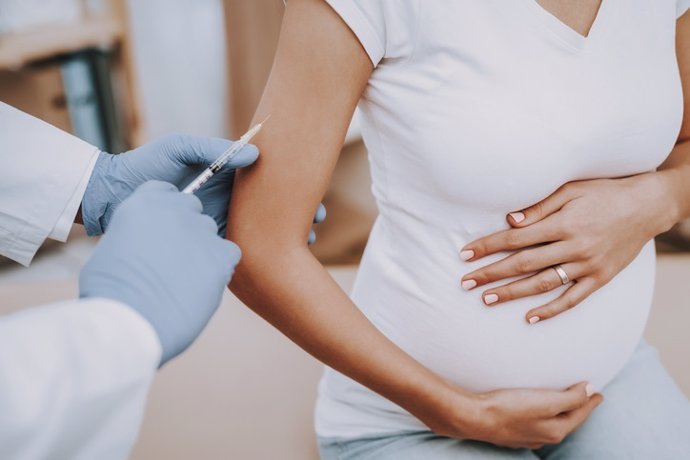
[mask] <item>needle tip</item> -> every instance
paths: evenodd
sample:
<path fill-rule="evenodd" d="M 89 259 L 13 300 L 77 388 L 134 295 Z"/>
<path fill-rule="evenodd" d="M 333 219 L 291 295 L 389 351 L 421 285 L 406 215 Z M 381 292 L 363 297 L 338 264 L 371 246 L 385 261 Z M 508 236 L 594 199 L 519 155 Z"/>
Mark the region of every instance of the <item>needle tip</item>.
<path fill-rule="evenodd" d="M 271 118 L 271 114 L 270 114 L 258 125 L 262 126 Z"/>

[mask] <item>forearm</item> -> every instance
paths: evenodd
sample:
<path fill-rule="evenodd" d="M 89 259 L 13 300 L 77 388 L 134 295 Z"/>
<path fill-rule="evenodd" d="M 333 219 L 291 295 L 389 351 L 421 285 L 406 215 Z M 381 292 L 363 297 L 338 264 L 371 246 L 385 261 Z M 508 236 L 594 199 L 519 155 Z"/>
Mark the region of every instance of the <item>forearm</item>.
<path fill-rule="evenodd" d="M 690 15 L 685 14 L 677 21 L 676 36 L 676 53 L 683 92 L 684 115 L 680 130 L 679 139 L 671 153 L 655 174 L 659 179 L 665 194 L 660 206 L 667 210 L 667 226 L 671 226 L 685 219 L 690 217 L 690 117 L 687 116 L 690 112 Z"/>
<path fill-rule="evenodd" d="M 661 180 L 668 199 L 662 205 L 667 208 L 669 221 L 672 225 L 690 217 L 690 140 L 684 140 L 677 144 L 667 159 L 660 167 L 656 173 Z"/>
<path fill-rule="evenodd" d="M 424 367 L 392 343 L 372 325 L 306 248 L 296 248 L 291 251 L 277 254 L 268 248 L 253 250 L 245 248 L 244 256 L 231 285 L 232 290 L 249 306 L 305 350 L 324 363 L 375 391 L 404 408 L 423 420 L 437 419 L 439 412 L 452 393 L 456 399 L 459 391 L 441 378 Z"/>
<path fill-rule="evenodd" d="M 228 238 L 240 245 L 243 255 L 230 288 L 250 307 L 317 359 L 368 387 L 414 414 L 433 429 L 450 425 L 449 400 L 456 408 L 467 400 L 464 393 L 427 369 L 392 343 L 371 324 L 311 254 L 305 244 L 314 212 L 327 188 L 352 115 L 372 72 L 372 64 L 353 34 L 326 2 L 318 0 L 291 0 L 288 4 L 273 68 L 255 118 L 258 122 L 270 114 L 271 119 L 254 141 L 262 153 L 254 166 L 237 173 L 228 223 Z"/>
<path fill-rule="evenodd" d="M 79 453 L 81 458 L 125 458 L 134 442 L 140 425 L 147 394 L 160 360 L 160 346 L 155 332 L 146 320 L 126 305 L 107 299 L 78 300 L 31 308 L 0 318 L 0 401 L 0 458 L 47 458 L 64 457 L 66 452 Z M 102 442 L 93 441 L 107 439 L 107 452 Z"/>

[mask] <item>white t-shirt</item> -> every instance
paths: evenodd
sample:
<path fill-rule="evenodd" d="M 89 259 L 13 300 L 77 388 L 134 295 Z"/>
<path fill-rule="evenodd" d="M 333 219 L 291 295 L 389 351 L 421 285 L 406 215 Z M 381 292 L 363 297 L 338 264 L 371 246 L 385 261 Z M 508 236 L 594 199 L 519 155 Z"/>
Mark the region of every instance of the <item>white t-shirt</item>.
<path fill-rule="evenodd" d="M 465 292 L 458 283 L 463 274 L 506 256 L 501 253 L 470 264 L 460 260 L 459 249 L 470 240 L 506 228 L 506 213 L 537 203 L 568 181 L 626 176 L 654 170 L 669 154 L 677 139 L 682 117 L 682 92 L 674 45 L 676 18 L 689 7 L 674 0 L 604 0 L 587 39 L 581 36 L 531 0 L 327 0 L 357 36 L 376 67 L 360 104 L 364 139 L 369 150 L 375 198 L 381 211 L 371 234 L 352 295 L 354 302 L 387 337 L 430 369 L 471 392 L 513 387 L 563 388 L 585 379 L 601 389 L 621 370 L 642 336 L 653 295 L 655 260 L 653 242 L 649 242 L 634 261 L 615 278 L 575 308 L 548 321 L 531 326 L 524 319 L 525 312 L 554 298 L 565 288 L 487 309 L 480 299 L 482 289 Z M 315 422 L 319 436 L 349 438 L 389 432 L 426 429 L 418 420 L 393 403 L 329 368 L 321 381 Z"/>

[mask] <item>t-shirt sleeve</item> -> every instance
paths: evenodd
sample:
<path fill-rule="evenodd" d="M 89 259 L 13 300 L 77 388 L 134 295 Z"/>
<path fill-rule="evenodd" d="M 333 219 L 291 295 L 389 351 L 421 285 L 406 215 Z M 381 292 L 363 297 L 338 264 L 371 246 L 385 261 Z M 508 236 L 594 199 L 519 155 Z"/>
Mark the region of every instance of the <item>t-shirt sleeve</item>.
<path fill-rule="evenodd" d="M 679 18 L 690 9 L 690 0 L 676 0 L 677 13 L 675 17 Z"/>
<path fill-rule="evenodd" d="M 415 29 L 417 21 L 418 0 L 325 0 L 343 20 L 353 32 L 360 42 L 375 67 L 385 58 L 400 58 L 412 53 L 414 46 Z"/>

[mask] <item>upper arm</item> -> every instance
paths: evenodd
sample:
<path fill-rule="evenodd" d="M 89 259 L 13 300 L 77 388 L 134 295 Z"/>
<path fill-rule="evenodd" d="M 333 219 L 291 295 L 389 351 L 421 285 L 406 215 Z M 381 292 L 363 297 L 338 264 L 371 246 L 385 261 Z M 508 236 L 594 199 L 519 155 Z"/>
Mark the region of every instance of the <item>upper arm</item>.
<path fill-rule="evenodd" d="M 255 117 L 255 122 L 272 115 L 255 141 L 261 152 L 256 165 L 238 173 L 234 189 L 227 236 L 239 244 L 246 256 L 256 246 L 288 249 L 305 245 L 314 213 L 327 187 L 355 108 L 372 71 L 372 64 L 357 38 L 331 7 L 323 0 L 290 0 L 286 10 L 274 64 Z"/>
<path fill-rule="evenodd" d="M 690 12 L 682 15 L 677 21 L 676 30 L 676 51 L 683 89 L 684 105 L 684 113 L 682 125 L 678 141 L 681 142 L 690 140 Z"/>

